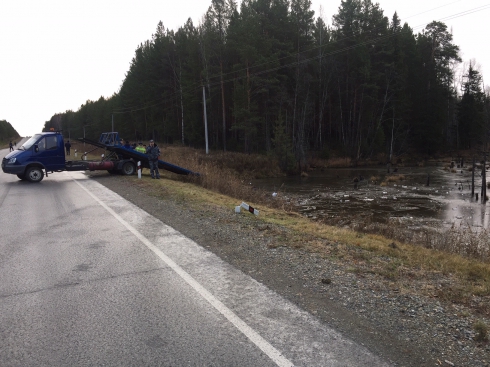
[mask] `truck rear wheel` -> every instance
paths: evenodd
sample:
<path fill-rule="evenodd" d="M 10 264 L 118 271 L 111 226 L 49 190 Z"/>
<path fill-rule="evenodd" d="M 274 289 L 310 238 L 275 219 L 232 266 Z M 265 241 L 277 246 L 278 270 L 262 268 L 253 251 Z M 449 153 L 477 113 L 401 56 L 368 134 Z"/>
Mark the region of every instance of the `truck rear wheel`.
<path fill-rule="evenodd" d="M 136 169 L 136 167 L 134 163 L 132 162 L 125 162 L 122 167 L 122 174 L 125 175 L 132 175 L 135 173 Z"/>
<path fill-rule="evenodd" d="M 25 177 L 28 181 L 36 183 L 41 181 L 43 179 L 44 175 L 42 168 L 38 167 L 30 167 L 32 168 L 28 168 L 26 172 Z"/>

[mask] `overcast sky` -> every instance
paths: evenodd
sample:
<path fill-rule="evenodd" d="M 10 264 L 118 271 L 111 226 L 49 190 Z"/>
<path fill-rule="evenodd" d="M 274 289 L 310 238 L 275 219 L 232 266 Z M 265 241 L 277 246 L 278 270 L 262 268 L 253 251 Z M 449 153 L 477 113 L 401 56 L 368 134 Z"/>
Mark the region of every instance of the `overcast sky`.
<path fill-rule="evenodd" d="M 166 28 L 177 30 L 190 17 L 197 26 L 212 0 L 0 0 L 0 120 L 8 120 L 23 137 L 40 131 L 52 115 L 71 109 L 75 111 L 88 100 L 96 100 L 102 96 L 108 97 L 118 91 L 128 69 L 135 50 L 139 44 L 151 38 L 160 19 Z M 417 34 L 432 20 L 442 20 L 453 31 L 454 43 L 460 46 L 462 59 L 467 62 L 473 58 L 480 65 L 484 79 L 490 75 L 490 56 L 488 23 L 490 16 L 490 0 L 379 0 L 379 4 L 389 19 L 396 10 L 400 19 L 410 25 Z M 341 0 L 312 0 L 312 8 L 317 16 L 322 5 L 324 20 L 330 25 L 332 17 L 338 10 Z"/>

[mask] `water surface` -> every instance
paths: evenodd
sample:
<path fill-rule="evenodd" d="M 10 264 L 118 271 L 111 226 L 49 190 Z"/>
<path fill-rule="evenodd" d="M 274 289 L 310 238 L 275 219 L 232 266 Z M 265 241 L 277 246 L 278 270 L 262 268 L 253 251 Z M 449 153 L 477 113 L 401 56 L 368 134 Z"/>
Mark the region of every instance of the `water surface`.
<path fill-rule="evenodd" d="M 327 169 L 322 172 L 312 172 L 306 177 L 288 177 L 257 180 L 252 183 L 256 186 L 293 199 L 299 211 L 305 215 L 314 219 L 343 219 L 349 222 L 349 218 L 366 219 L 376 222 L 386 223 L 395 218 L 410 227 L 419 228 L 426 226 L 432 227 L 469 226 L 473 228 L 488 228 L 490 213 L 489 206 L 471 196 L 472 173 L 466 168 L 458 168 L 452 172 L 440 166 L 432 167 L 401 167 L 395 172 L 388 173 L 386 168 Z M 475 192 L 480 195 L 482 179 L 479 171 L 475 175 Z M 387 183 L 387 176 L 400 176 L 404 179 Z"/>

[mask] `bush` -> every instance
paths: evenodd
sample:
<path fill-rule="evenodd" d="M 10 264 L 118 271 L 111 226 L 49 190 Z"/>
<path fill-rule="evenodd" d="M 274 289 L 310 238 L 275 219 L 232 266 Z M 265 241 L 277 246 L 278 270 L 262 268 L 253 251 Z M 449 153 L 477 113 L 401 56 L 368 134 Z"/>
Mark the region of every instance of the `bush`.
<path fill-rule="evenodd" d="M 484 342 L 488 341 L 488 328 L 486 324 L 480 320 L 475 323 L 473 327 L 476 333 L 474 340 L 480 342 Z"/>

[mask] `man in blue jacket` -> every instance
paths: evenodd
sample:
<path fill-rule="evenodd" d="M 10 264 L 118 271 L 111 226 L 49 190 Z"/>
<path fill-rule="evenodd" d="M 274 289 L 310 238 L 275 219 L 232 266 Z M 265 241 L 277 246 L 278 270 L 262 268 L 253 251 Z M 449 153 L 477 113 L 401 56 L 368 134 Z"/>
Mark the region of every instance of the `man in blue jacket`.
<path fill-rule="evenodd" d="M 149 145 L 146 152 L 147 155 L 149 160 L 150 172 L 152 180 L 153 179 L 160 179 L 159 171 L 158 166 L 158 158 L 160 155 L 160 151 L 158 147 L 156 145 L 153 140 L 150 140 Z"/>

